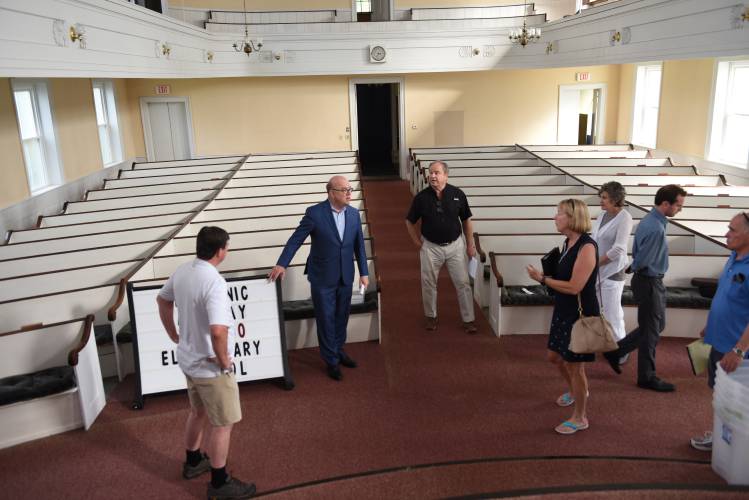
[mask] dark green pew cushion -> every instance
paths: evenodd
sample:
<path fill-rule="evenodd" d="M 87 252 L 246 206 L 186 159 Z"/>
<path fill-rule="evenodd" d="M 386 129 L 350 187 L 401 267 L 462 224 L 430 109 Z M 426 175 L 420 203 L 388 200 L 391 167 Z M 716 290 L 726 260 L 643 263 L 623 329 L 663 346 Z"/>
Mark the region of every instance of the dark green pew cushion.
<path fill-rule="evenodd" d="M 285 320 L 293 320 L 314 318 L 314 309 L 311 298 L 306 300 L 290 301 L 283 302 L 283 311 Z M 365 294 L 364 301 L 360 304 L 352 304 L 351 309 L 351 314 L 361 314 L 376 311 L 378 307 L 377 302 L 377 291 L 372 291 Z"/>
<path fill-rule="evenodd" d="M 501 303 L 504 306 L 533 305 L 553 305 L 553 296 L 549 295 L 544 287 L 540 285 L 533 286 L 506 286 L 502 288 Z M 697 309 L 710 309 L 711 299 L 702 296 L 697 288 L 685 287 L 667 287 L 667 307 Z M 626 306 L 636 306 L 630 286 L 626 286 L 622 296 L 622 304 Z"/>
<path fill-rule="evenodd" d="M 30 374 L 14 375 L 0 379 L 0 406 L 42 397 L 62 392 L 75 387 L 74 370 L 70 365 L 51 368 Z"/>

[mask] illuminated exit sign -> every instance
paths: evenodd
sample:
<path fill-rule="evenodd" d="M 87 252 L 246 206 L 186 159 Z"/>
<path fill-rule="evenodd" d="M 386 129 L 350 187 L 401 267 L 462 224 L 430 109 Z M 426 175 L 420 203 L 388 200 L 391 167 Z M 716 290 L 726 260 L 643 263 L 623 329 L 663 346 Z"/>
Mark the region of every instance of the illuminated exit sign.
<path fill-rule="evenodd" d="M 591 76 L 590 72 L 579 72 L 577 73 L 576 74 L 576 81 L 590 81 L 591 77 Z"/>
<path fill-rule="evenodd" d="M 168 95 L 172 92 L 171 91 L 170 85 L 157 85 L 155 88 L 155 93 L 158 95 Z"/>

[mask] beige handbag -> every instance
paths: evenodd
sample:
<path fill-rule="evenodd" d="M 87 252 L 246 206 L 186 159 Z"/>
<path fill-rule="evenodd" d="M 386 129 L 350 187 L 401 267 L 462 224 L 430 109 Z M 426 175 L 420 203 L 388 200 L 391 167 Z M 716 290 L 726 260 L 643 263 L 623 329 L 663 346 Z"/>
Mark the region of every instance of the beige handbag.
<path fill-rule="evenodd" d="M 583 314 L 580 294 L 577 294 L 578 304 L 579 318 L 574 324 L 572 329 L 569 350 L 577 354 L 596 353 L 601 353 L 616 350 L 618 346 L 613 333 L 613 329 L 602 313 L 600 316 L 584 316 Z M 600 274 L 599 277 L 599 289 L 600 287 Z"/>

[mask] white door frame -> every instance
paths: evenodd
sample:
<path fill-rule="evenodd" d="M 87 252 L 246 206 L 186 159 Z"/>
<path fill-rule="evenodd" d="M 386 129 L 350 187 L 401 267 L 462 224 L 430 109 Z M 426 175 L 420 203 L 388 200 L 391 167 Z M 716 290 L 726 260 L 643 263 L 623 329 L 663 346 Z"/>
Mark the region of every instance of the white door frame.
<path fill-rule="evenodd" d="M 588 83 L 584 84 L 578 84 L 560 85 L 559 88 L 557 112 L 558 113 L 557 128 L 557 143 L 559 141 L 561 126 L 560 122 L 561 116 L 559 112 L 559 108 L 561 104 L 561 95 L 564 90 L 591 90 L 600 89 L 601 93 L 597 119 L 598 127 L 595 144 L 601 144 L 605 143 L 604 136 L 605 138 L 606 105 L 607 87 L 607 83 Z"/>
<path fill-rule="evenodd" d="M 399 174 L 402 179 L 408 179 L 408 158 L 407 149 L 405 145 L 405 105 L 404 101 L 405 89 L 405 79 L 402 77 L 377 77 L 373 78 L 354 78 L 349 80 L 350 131 L 351 139 L 351 148 L 358 151 L 359 147 L 358 130 L 358 117 L 356 93 L 356 84 L 398 83 L 398 113 L 399 161 Z"/>
<path fill-rule="evenodd" d="M 140 97 L 140 102 L 141 114 L 147 158 L 148 161 L 153 161 L 155 157 L 148 106 L 149 103 L 160 103 L 179 102 L 184 103 L 186 112 L 188 137 L 190 154 L 191 159 L 195 157 L 195 148 L 190 104 L 189 97 L 163 96 L 157 97 Z"/>

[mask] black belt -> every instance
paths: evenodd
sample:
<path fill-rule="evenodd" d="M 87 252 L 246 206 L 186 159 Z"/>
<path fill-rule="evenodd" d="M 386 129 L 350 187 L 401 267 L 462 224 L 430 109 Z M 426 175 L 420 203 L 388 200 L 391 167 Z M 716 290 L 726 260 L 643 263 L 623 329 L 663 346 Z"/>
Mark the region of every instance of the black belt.
<path fill-rule="evenodd" d="M 653 279 L 661 279 L 665 276 L 662 274 L 653 276 L 649 275 L 639 272 L 634 272 L 635 275 L 646 278 Z"/>
<path fill-rule="evenodd" d="M 432 243 L 439 246 L 445 247 L 450 245 L 456 241 L 458 240 L 456 239 L 449 242 L 442 243 L 430 242 Z"/>

